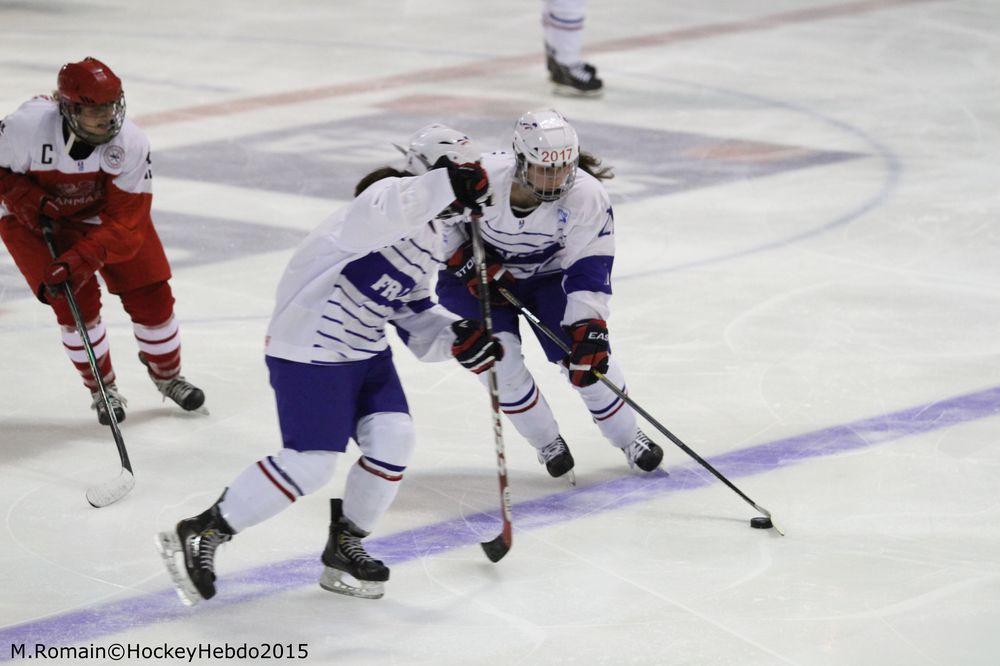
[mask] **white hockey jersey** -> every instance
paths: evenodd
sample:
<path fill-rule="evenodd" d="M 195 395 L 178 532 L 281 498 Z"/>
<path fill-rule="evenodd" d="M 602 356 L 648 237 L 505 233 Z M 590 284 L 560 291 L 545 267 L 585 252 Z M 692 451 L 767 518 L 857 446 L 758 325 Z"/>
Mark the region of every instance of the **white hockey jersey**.
<path fill-rule="evenodd" d="M 566 195 L 554 202 L 544 202 L 523 219 L 515 216 L 510 207 L 510 191 L 515 175 L 516 160 L 512 154 L 499 151 L 482 156 L 482 165 L 487 172 L 493 194 L 492 205 L 484 207 L 481 228 L 485 244 L 503 258 L 504 265 L 517 280 L 560 273 L 568 302 L 561 323 L 566 324 L 589 318 L 608 319 L 611 290 L 610 278 L 614 254 L 614 220 L 610 200 L 600 181 L 581 169 L 577 173 L 574 185 Z M 444 239 L 444 256 L 448 257 L 469 238 L 465 224 L 446 228 Z"/>
<path fill-rule="evenodd" d="M 446 170 L 439 169 L 417 177 L 383 179 L 370 186 L 350 204 L 332 214 L 301 243 L 291 259 L 277 288 L 277 300 L 267 333 L 266 355 L 304 363 L 327 364 L 364 360 L 389 348 L 384 329 L 387 323 L 395 324 L 404 342 L 420 360 L 434 361 L 449 358 L 454 335 L 449 326 L 458 318 L 431 299 L 431 279 L 441 265 L 439 222 L 431 221 L 455 199 Z"/>

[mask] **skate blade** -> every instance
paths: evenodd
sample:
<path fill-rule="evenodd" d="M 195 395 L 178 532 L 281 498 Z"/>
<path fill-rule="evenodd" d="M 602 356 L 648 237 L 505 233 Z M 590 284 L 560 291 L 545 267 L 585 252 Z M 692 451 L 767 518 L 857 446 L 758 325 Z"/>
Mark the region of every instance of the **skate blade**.
<path fill-rule="evenodd" d="M 328 591 L 358 598 L 373 599 L 378 599 L 384 596 L 384 583 L 380 581 L 365 581 L 359 580 L 347 573 L 330 567 L 325 567 L 319 582 L 320 587 Z"/>
<path fill-rule="evenodd" d="M 199 414 L 207 416 L 211 414 L 204 403 L 199 407 L 194 409 L 186 409 L 181 405 L 171 399 L 170 403 L 167 403 L 167 396 L 161 394 L 162 399 L 161 403 L 167 404 L 178 407 L 182 410 L 182 413 L 191 414 Z"/>
<path fill-rule="evenodd" d="M 571 486 L 575 487 L 577 485 L 576 480 L 575 472 L 573 470 L 569 470 L 565 475 Z"/>
<path fill-rule="evenodd" d="M 603 88 L 595 91 L 582 91 L 569 85 L 565 84 L 552 83 L 552 92 L 556 95 L 564 97 L 585 98 L 591 98 L 595 99 L 603 96 Z"/>
<path fill-rule="evenodd" d="M 156 538 L 156 545 L 179 598 L 183 604 L 190 607 L 195 605 L 203 599 L 189 578 L 183 563 L 183 548 L 175 532 L 160 532 Z M 177 561 L 178 555 L 182 565 L 179 568 Z"/>
<path fill-rule="evenodd" d="M 180 405 L 172 401 L 172 399 L 170 403 L 167 403 L 167 397 L 163 395 L 163 399 L 161 402 L 180 408 L 182 414 L 198 414 L 206 416 L 210 416 L 210 412 L 204 404 L 196 409 L 188 410 L 185 409 Z"/>

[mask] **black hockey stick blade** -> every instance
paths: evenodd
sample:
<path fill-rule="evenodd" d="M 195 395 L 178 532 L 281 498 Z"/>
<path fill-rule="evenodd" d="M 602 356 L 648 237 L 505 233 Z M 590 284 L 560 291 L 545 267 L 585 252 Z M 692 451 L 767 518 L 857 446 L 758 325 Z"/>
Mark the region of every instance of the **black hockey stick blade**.
<path fill-rule="evenodd" d="M 123 467 L 119 476 L 111 481 L 89 488 L 86 492 L 87 501 L 95 508 L 101 508 L 117 502 L 126 496 L 135 487 L 135 479 L 131 472 Z"/>
<path fill-rule="evenodd" d="M 480 544 L 489 560 L 494 563 L 499 561 L 509 552 L 511 545 L 505 539 L 502 533 L 492 540 L 487 542 L 482 542 Z"/>

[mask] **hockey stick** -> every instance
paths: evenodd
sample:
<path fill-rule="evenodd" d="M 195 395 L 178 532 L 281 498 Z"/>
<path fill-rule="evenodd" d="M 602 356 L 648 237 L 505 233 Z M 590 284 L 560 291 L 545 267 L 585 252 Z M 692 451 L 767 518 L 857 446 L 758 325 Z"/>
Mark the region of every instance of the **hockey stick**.
<path fill-rule="evenodd" d="M 601 382 L 676 445 L 767 518 L 768 526 L 774 526 L 777 532 L 784 537 L 784 532 L 773 523 L 771 512 L 755 502 L 717 470 L 655 419 L 601 372 L 592 369 L 591 371 Z M 523 314 L 533 325 L 567 354 L 571 353 L 570 347 L 552 331 L 541 322 L 517 297 L 504 287 L 497 284 L 496 287 L 501 295 Z"/>
<path fill-rule="evenodd" d="M 121 499 L 131 491 L 135 484 L 134 476 L 114 409 L 110 403 L 107 392 L 90 339 L 71 288 L 67 283 L 60 287 L 71 311 L 78 332 L 81 337 L 91 370 L 96 381 L 100 395 L 109 415 L 110 425 L 120 458 L 122 469 L 117 478 L 87 489 L 86 498 L 93 507 L 98 508 L 107 506 Z M 45 242 L 53 259 L 57 258 L 58 254 L 56 250 L 51 220 L 43 217 L 40 222 Z"/>
<path fill-rule="evenodd" d="M 501 534 L 492 540 L 480 543 L 488 558 L 493 562 L 497 562 L 505 556 L 512 546 L 512 525 L 508 482 L 496 369 L 494 363 L 488 370 L 488 383 L 492 408 L 493 426 L 501 504 L 501 513 L 503 525 Z M 473 212 L 471 216 L 470 229 L 473 251 L 479 277 L 477 288 L 478 292 L 481 318 L 488 338 L 493 336 L 491 308 L 489 300 L 489 281 L 486 264 L 484 246 L 479 226 L 479 221 L 483 215 L 479 212 Z"/>

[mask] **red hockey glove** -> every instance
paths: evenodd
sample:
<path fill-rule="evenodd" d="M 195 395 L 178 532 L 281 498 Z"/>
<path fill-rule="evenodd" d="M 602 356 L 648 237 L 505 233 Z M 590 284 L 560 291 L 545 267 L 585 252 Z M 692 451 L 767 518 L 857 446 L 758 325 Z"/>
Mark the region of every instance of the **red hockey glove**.
<path fill-rule="evenodd" d="M 84 239 L 62 254 L 47 267 L 43 280 L 46 287 L 46 296 L 58 298 L 63 296 L 63 292 L 59 287 L 65 284 L 75 293 L 103 266 L 106 253 L 103 247 Z"/>
<path fill-rule="evenodd" d="M 448 270 L 458 279 L 464 283 L 471 294 L 478 299 L 479 295 L 479 274 L 471 242 L 467 242 L 455 251 L 448 259 L 446 263 Z M 490 304 L 497 306 L 507 305 L 507 301 L 493 287 L 494 282 L 509 289 L 514 287 L 516 280 L 503 265 L 502 259 L 493 251 L 486 246 L 485 251 L 485 258 L 487 278 L 490 289 Z"/>
<path fill-rule="evenodd" d="M 598 319 L 580 320 L 564 328 L 573 340 L 571 352 L 563 362 L 569 370 L 570 380 L 574 386 L 583 387 L 588 386 L 596 382 L 597 378 L 590 370 L 594 370 L 603 374 L 607 372 L 609 363 L 609 336 L 605 321 Z"/>
<path fill-rule="evenodd" d="M 12 172 L 6 169 L 0 169 L 0 197 L 9 213 L 21 224 L 37 233 L 41 232 L 39 221 L 40 214 L 55 219 L 62 216 L 59 207 L 51 200 L 46 192 L 25 175 Z"/>
<path fill-rule="evenodd" d="M 496 362 L 503 358 L 503 348 L 496 336 L 487 338 L 485 329 L 479 320 L 462 319 L 453 323 L 451 327 L 456 337 L 451 349 L 452 354 L 462 366 L 477 374 L 489 369 Z"/>

